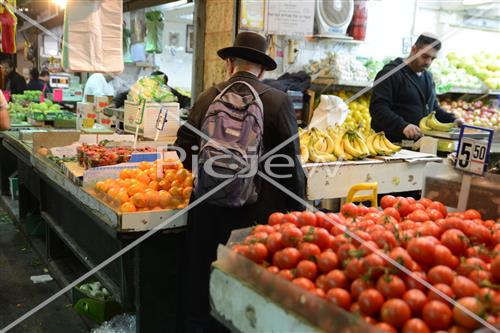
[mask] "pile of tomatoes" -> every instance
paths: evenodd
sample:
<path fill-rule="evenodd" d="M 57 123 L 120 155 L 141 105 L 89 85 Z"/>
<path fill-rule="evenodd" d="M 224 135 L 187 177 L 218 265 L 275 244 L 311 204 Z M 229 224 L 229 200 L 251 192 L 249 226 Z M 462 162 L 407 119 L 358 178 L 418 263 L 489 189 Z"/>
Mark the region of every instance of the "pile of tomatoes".
<path fill-rule="evenodd" d="M 284 214 L 277 212 L 270 215 L 267 225 L 256 225 L 243 243 L 232 245 L 232 250 L 245 256 L 256 263 L 265 266 L 267 270 L 350 312 L 356 313 L 369 323 L 388 332 L 471 332 L 485 323 L 493 325 L 500 324 L 500 231 L 500 220 L 482 220 L 479 212 L 473 209 L 458 213 L 449 213 L 442 203 L 424 198 L 417 201 L 412 198 L 397 197 L 386 195 L 381 200 L 381 209 L 367 207 L 350 203 L 343 206 L 339 214 L 307 211 Z"/>

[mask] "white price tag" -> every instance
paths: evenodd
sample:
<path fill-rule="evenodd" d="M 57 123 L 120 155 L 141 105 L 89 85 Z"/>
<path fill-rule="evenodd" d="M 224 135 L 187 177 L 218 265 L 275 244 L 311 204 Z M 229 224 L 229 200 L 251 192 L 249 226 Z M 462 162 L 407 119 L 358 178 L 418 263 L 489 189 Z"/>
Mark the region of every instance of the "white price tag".
<path fill-rule="evenodd" d="M 469 172 L 476 174 L 482 175 L 484 171 L 487 159 L 488 153 L 488 142 L 483 141 L 465 137 L 462 137 L 458 151 L 457 155 L 457 159 L 456 168 Z"/>
<path fill-rule="evenodd" d="M 137 109 L 135 117 L 135 120 L 134 120 L 136 124 L 141 124 L 143 119 L 143 114 L 144 104 L 140 102 Z"/>
<path fill-rule="evenodd" d="M 156 129 L 160 131 L 162 131 L 167 120 L 168 112 L 168 108 L 162 106 L 160 109 L 157 119 L 156 125 Z"/>

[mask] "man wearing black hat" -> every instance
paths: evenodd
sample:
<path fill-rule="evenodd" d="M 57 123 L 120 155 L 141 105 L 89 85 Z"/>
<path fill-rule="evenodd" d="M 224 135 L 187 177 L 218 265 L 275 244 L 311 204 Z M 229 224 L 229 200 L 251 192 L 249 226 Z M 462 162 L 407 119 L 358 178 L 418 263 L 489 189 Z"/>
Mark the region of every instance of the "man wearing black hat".
<path fill-rule="evenodd" d="M 303 205 L 268 182 L 262 179 L 257 202 L 239 208 L 221 207 L 202 202 L 189 211 L 187 238 L 188 267 L 186 274 L 185 296 L 188 319 L 187 331 L 221 331 L 221 327 L 209 314 L 209 280 L 210 264 L 216 260 L 217 245 L 226 243 L 232 230 L 249 227 L 258 223 L 266 223 L 270 214 L 279 211 L 283 212 L 303 209 Z M 205 91 L 194 104 L 187 121 L 196 128 L 200 129 L 208 108 L 217 95 L 233 82 L 243 81 L 251 85 L 259 94 L 263 107 L 263 147 L 264 153 L 271 150 L 287 139 L 297 134 L 298 129 L 292 104 L 286 94 L 259 81 L 266 70 L 273 70 L 277 67 L 275 61 L 265 53 L 267 49 L 267 40 L 258 34 L 250 32 L 241 32 L 236 37 L 234 46 L 221 49 L 217 54 L 225 61 L 228 80 Z M 267 175 L 273 177 L 277 175 L 289 175 L 288 178 L 274 179 L 301 198 L 304 194 L 305 178 L 299 159 L 299 142 L 297 137 L 270 156 L 273 165 L 287 164 L 286 158 L 277 158 L 276 154 L 283 154 L 291 158 L 294 163 L 290 166 L 272 169 Z M 186 168 L 191 168 L 192 146 L 200 146 L 200 136 L 183 125 L 179 130 L 176 145 L 188 152 L 184 164 Z"/>

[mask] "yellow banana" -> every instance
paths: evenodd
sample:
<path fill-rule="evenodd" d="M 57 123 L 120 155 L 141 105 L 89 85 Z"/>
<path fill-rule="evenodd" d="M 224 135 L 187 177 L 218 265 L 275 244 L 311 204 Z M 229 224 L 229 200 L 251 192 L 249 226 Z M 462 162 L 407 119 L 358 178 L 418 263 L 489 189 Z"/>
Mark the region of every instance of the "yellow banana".
<path fill-rule="evenodd" d="M 343 145 L 345 152 L 351 155 L 355 158 L 357 158 L 363 154 L 362 152 L 354 148 L 351 143 L 349 137 L 350 134 L 349 133 L 345 133 L 343 137 Z"/>
<path fill-rule="evenodd" d="M 393 152 L 397 152 L 401 150 L 401 147 L 394 144 L 389 140 L 387 138 L 383 132 L 381 135 L 381 140 L 387 148 Z"/>
<path fill-rule="evenodd" d="M 439 122 L 435 116 L 435 112 L 432 112 L 427 122 L 427 125 L 431 128 L 437 131 L 446 132 L 450 132 L 454 125 L 453 123 L 443 123 Z"/>
<path fill-rule="evenodd" d="M 334 152 L 335 156 L 339 159 L 345 159 L 345 152 L 343 148 L 343 143 L 342 145 L 343 139 L 344 131 L 340 130 L 337 134 L 336 141 L 335 139 L 334 146 Z"/>
<path fill-rule="evenodd" d="M 359 136 L 355 138 L 355 140 L 361 148 L 361 150 L 365 156 L 366 156 L 370 155 L 370 151 L 366 143 L 366 140 L 365 140 Z"/>
<path fill-rule="evenodd" d="M 313 144 L 309 144 L 309 158 L 311 161 L 319 163 L 336 161 L 336 159 L 335 155 L 331 154 L 327 154 L 319 152 L 315 149 Z"/>
<path fill-rule="evenodd" d="M 330 137 L 326 131 L 318 130 L 318 136 L 322 138 L 326 144 L 326 148 L 323 151 L 328 154 L 332 154 L 334 150 L 334 142 L 332 138 Z"/>
<path fill-rule="evenodd" d="M 377 133 L 375 137 L 373 142 L 373 146 L 377 152 L 378 155 L 387 156 L 391 154 L 389 150 L 385 147 L 383 145 L 381 141 L 381 138 L 380 133 Z"/>
<path fill-rule="evenodd" d="M 375 148 L 373 147 L 373 143 L 374 139 L 376 136 L 376 134 L 371 134 L 373 135 L 368 136 L 366 142 L 367 147 L 369 151 L 369 155 L 372 156 L 377 156 L 377 152 Z"/>
<path fill-rule="evenodd" d="M 337 132 L 337 131 L 330 126 L 328 126 L 326 132 L 327 130 L 327 134 L 329 135 L 333 142 L 334 142 L 336 138 L 338 133 Z"/>
<path fill-rule="evenodd" d="M 432 127 L 431 129 L 427 124 L 428 119 L 429 121 L 429 116 L 426 116 L 421 119 L 419 123 L 419 127 L 424 133 L 427 132 L 432 131 Z"/>
<path fill-rule="evenodd" d="M 301 142 L 300 148 L 301 160 L 302 164 L 304 164 L 308 162 L 309 160 L 309 150 L 307 145 L 302 143 Z"/>

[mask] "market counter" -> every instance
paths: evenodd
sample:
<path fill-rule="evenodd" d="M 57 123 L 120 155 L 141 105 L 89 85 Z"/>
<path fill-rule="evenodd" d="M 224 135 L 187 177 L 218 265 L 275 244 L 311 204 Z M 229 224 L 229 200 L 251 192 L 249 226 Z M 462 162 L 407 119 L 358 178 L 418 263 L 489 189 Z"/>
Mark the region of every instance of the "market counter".
<path fill-rule="evenodd" d="M 22 231 L 30 238 L 27 222 L 33 215 L 41 216 L 45 235 L 39 236 L 45 246 L 36 250 L 46 259 L 49 269 L 61 257 L 67 255 L 68 250 L 90 270 L 145 233 L 118 228 L 100 202 L 71 181 L 53 164 L 32 154 L 32 148 L 29 142 L 19 141 L 19 134 L 14 132 L 1 132 L 0 137 L 0 186 L 3 206 L 10 211 L 11 216 L 19 218 L 17 222 Z M 185 213 L 164 229 L 151 236 L 95 274 L 98 279 L 107 287 L 125 309 L 137 311 L 137 332 L 146 332 L 173 331 L 178 324 L 179 316 L 178 302 L 180 295 L 182 248 L 184 240 L 184 227 L 186 219 Z M 8 178 L 17 169 L 19 179 L 19 212 L 12 212 L 6 196 L 8 192 Z M 148 227 L 141 229 L 145 231 L 156 226 L 142 223 Z M 54 270 L 64 271 L 63 267 Z"/>

